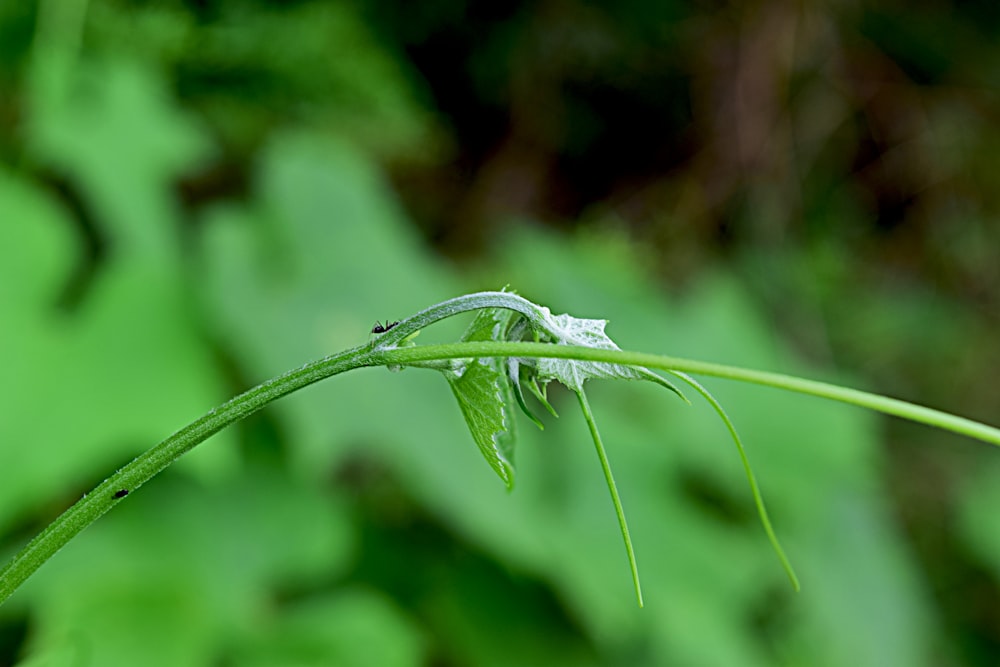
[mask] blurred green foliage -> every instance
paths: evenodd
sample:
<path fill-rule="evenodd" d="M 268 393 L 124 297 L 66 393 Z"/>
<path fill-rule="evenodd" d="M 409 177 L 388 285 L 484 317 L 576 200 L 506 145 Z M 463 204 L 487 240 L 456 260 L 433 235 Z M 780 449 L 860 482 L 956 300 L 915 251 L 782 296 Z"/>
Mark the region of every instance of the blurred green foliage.
<path fill-rule="evenodd" d="M 611 320 L 610 333 L 624 348 L 696 357 L 862 384 L 996 423 L 1000 296 L 995 41 L 1000 15 L 989 3 L 866 6 L 806 3 L 444 3 L 56 0 L 0 3 L 0 554 L 6 556 L 116 466 L 250 384 L 361 341 L 376 319 L 393 319 L 460 292 L 508 285 L 559 312 Z M 793 596 L 757 524 L 736 454 L 707 405 L 685 408 L 653 386 L 598 382 L 590 389 L 632 528 L 648 606 L 636 609 L 612 509 L 583 423 L 569 395 L 554 393 L 562 419 L 520 429 L 517 488 L 509 495 L 478 455 L 447 386 L 436 374 L 375 370 L 335 378 L 291 397 L 203 445 L 71 543 L 0 610 L 0 664 L 47 665 L 913 665 L 993 664 L 1000 646 L 996 452 L 845 408 L 752 387 L 710 384 L 740 428 L 780 533 L 804 583 Z M 421 340 L 455 338 L 465 322 L 422 333 Z"/>

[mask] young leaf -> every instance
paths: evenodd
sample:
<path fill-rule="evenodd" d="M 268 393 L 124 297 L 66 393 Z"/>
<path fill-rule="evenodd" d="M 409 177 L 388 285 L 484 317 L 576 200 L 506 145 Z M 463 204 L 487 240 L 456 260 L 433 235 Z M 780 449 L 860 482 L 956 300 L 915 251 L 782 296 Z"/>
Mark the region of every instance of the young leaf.
<path fill-rule="evenodd" d="M 539 418 L 532 413 L 525 402 L 521 383 L 525 382 L 532 393 L 554 417 L 558 417 L 555 411 L 545 398 L 544 394 L 538 387 L 536 381 L 536 373 L 533 362 L 528 366 L 521 365 L 523 360 L 516 358 L 508 358 L 507 363 L 508 377 L 513 389 L 514 395 L 521 410 L 540 430 L 544 430 L 544 425 Z M 539 342 L 539 332 L 530 328 L 529 320 L 523 317 L 519 317 L 509 326 L 507 334 L 507 340 L 512 341 L 522 340 L 529 337 L 535 342 Z M 535 308 L 540 308 L 534 304 L 529 304 Z"/>
<path fill-rule="evenodd" d="M 522 378 L 529 390 L 535 397 L 547 410 L 553 417 L 558 418 L 558 414 L 553 406 L 549 402 L 547 398 L 547 384 L 539 387 L 535 377 L 524 374 Z"/>
<path fill-rule="evenodd" d="M 514 396 L 518 405 L 523 413 L 541 430 L 544 430 L 544 425 L 539 418 L 532 413 L 525 402 L 523 392 L 521 388 L 522 371 L 518 359 L 508 359 L 507 363 L 508 379 L 512 387 Z M 551 410 L 553 409 L 545 402 L 546 406 Z"/>
<path fill-rule="evenodd" d="M 475 442 L 488 463 L 510 489 L 514 482 L 513 458 L 515 441 L 515 422 L 509 408 L 515 401 L 504 360 L 499 358 L 462 360 L 445 373 Z M 512 314 L 509 310 L 487 308 L 481 310 L 463 336 L 462 341 L 480 341 L 503 340 Z"/>
<path fill-rule="evenodd" d="M 683 394 L 674 384 L 644 368 L 615 364 L 564 359 L 543 359 L 538 360 L 536 367 L 538 378 L 543 384 L 555 379 L 574 391 L 581 392 L 584 381 L 593 378 L 645 379 L 653 381 L 669 389 L 685 401 L 690 403 Z M 568 314 L 554 315 L 545 307 L 539 307 L 546 331 L 557 345 L 577 345 L 598 349 L 620 349 L 604 331 L 607 321 L 574 317 Z"/>

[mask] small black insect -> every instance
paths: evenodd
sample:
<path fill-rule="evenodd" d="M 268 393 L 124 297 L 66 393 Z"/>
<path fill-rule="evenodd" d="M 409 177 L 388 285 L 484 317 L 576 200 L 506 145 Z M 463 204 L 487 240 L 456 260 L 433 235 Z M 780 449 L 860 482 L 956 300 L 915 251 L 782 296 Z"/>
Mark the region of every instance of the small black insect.
<path fill-rule="evenodd" d="M 122 498 L 128 495 L 130 491 L 126 489 L 122 489 L 114 493 L 113 497 L 116 499 Z"/>
<path fill-rule="evenodd" d="M 384 333 L 388 331 L 394 327 L 399 324 L 399 321 L 389 323 L 388 319 L 384 325 L 377 321 L 372 329 L 372 334 L 379 334 Z"/>

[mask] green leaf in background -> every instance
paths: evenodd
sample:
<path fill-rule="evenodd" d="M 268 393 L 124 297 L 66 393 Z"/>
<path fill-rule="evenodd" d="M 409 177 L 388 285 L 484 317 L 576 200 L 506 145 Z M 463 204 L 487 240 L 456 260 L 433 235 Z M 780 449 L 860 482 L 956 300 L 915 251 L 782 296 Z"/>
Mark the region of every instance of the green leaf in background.
<path fill-rule="evenodd" d="M 141 664 L 150 666 L 207 665 L 240 647 L 229 645 L 233 638 L 249 638 L 271 632 L 285 611 L 274 595 L 275 590 L 294 591 L 314 580 L 340 575 L 349 568 L 356 541 L 344 498 L 291 480 L 278 471 L 247 470 L 240 477 L 205 488 L 173 475 L 145 487 L 94 527 L 69 550 L 48 564 L 45 574 L 25 584 L 43 617 L 34 630 L 33 643 L 37 647 L 76 645 L 92 664 L 113 665 Z"/>
<path fill-rule="evenodd" d="M 208 324 L 222 339 L 250 378 L 261 380 L 337 350 L 356 345 L 370 335 L 374 320 L 395 319 L 418 303 L 432 303 L 437 295 L 456 292 L 457 284 L 445 265 L 423 250 L 375 164 L 350 144 L 334 137 L 304 132 L 275 135 L 261 155 L 251 201 L 246 204 L 218 205 L 206 213 L 201 249 L 205 308 Z M 434 395 L 411 387 L 440 381 L 436 378 L 407 373 L 389 375 L 383 370 L 359 372 L 343 383 L 324 383 L 274 406 L 273 414 L 282 423 L 292 464 L 304 474 L 321 476 L 357 446 L 381 447 L 389 438 L 434 432 Z M 442 322 L 440 329 L 458 336 L 461 331 Z M 416 453 L 406 450 L 403 460 Z"/>
<path fill-rule="evenodd" d="M 994 462 L 981 466 L 971 474 L 961 495 L 959 507 L 959 525 L 964 542 L 974 557 L 1000 576 L 1000 518 L 995 510 L 1000 502 L 1000 466 Z"/>
<path fill-rule="evenodd" d="M 125 59 L 88 60 L 70 63 L 43 51 L 31 78 L 34 106 L 27 141 L 33 159 L 69 179 L 93 214 L 99 233 L 113 239 L 111 259 L 128 262 L 140 257 L 147 263 L 173 271 L 181 269 L 178 211 L 171 186 L 178 177 L 202 164 L 210 152 L 207 136 L 192 117 L 169 102 L 162 77 L 153 68 Z M 179 279 L 174 289 L 184 284 Z"/>
<path fill-rule="evenodd" d="M 296 603 L 269 628 L 262 633 L 248 638 L 231 664 L 241 667 L 325 667 L 331 665 L 342 667 L 417 667 L 426 664 L 423 638 L 411 620 L 383 593 L 365 589 L 349 589 Z"/>
<path fill-rule="evenodd" d="M 168 189 L 172 179 L 195 163 L 204 144 L 196 129 L 162 99 L 159 82 L 144 68 L 110 65 L 68 71 L 51 82 L 62 81 L 65 96 L 86 87 L 85 101 L 38 94 L 37 116 L 29 127 L 37 158 L 64 176 L 96 220 L 108 254 L 100 268 L 89 274 L 79 269 L 86 265 L 85 250 L 68 211 L 47 190 L 21 176 L 0 172 L 0 322 L 0 360 L 5 370 L 0 396 L 7 408 L 0 424 L 0 443 L 23 443 L 5 448 L 0 473 L 0 526 L 6 526 L 36 510 L 42 501 L 72 495 L 76 490 L 226 396 L 226 390 L 211 361 L 213 356 L 194 324 L 184 266 L 180 259 L 177 222 Z M 182 467 L 217 476 L 232 468 L 232 433 L 220 434 L 220 446 L 198 454 Z M 67 292 L 79 295 L 71 304 L 59 306 Z M 149 133 L 160 122 L 162 133 Z"/>
<path fill-rule="evenodd" d="M 512 409 L 515 400 L 507 369 L 507 361 L 499 358 L 465 360 L 445 373 L 473 438 L 487 462 L 510 489 L 514 484 L 514 451 L 516 435 L 516 423 Z M 479 311 L 463 336 L 461 341 L 477 341 L 504 340 L 512 315 L 511 311 L 496 309 L 484 309 Z"/>

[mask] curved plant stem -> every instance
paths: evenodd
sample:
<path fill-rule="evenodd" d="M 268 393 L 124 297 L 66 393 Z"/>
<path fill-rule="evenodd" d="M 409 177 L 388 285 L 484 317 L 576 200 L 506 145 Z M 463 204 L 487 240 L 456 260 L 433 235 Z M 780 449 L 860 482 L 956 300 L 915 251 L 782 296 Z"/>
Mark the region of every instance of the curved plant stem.
<path fill-rule="evenodd" d="M 356 368 L 369 365 L 368 345 L 316 361 L 265 382 L 230 400 L 172 435 L 136 458 L 100 484 L 68 509 L 50 524 L 0 570 L 0 605 L 8 598 L 24 581 L 71 539 L 115 505 L 182 455 L 227 426 L 256 412 L 274 400 L 319 380 Z"/>
<path fill-rule="evenodd" d="M 538 343 L 474 342 L 427 346 L 393 347 L 426 325 L 456 313 L 486 307 L 511 308 L 534 322 L 538 317 L 538 308 L 518 296 L 505 293 L 482 293 L 452 299 L 414 315 L 367 344 L 312 362 L 248 390 L 178 431 L 119 470 L 56 519 L 0 570 L 0 605 L 5 601 L 26 579 L 65 544 L 124 497 L 123 492 L 132 492 L 183 454 L 227 426 L 263 408 L 268 403 L 315 382 L 352 369 L 367 366 L 398 365 L 457 358 L 510 357 L 563 358 L 639 366 L 727 378 L 832 399 L 927 424 L 1000 446 L 1000 429 L 932 409 L 870 393 L 783 375 L 677 358 L 615 350 Z"/>
<path fill-rule="evenodd" d="M 432 306 L 400 322 L 393 328 L 364 345 L 315 361 L 258 385 L 206 414 L 133 460 L 74 504 L 50 524 L 0 570 L 0 605 L 4 602 L 25 580 L 69 541 L 113 506 L 179 457 L 225 427 L 259 410 L 274 400 L 320 380 L 357 367 L 385 364 L 385 360 L 375 360 L 371 351 L 388 349 L 430 324 L 455 314 L 487 307 L 501 307 L 516 311 L 532 322 L 538 322 L 538 307 L 517 295 L 501 292 L 486 292 L 459 296 Z"/>
<path fill-rule="evenodd" d="M 630 565 L 631 573 L 639 607 L 643 607 L 643 599 L 635 555 L 621 501 L 606 452 L 589 404 L 584 391 L 579 389 L 576 393 L 595 446 L 613 503 L 618 522 L 620 527 Z"/>

